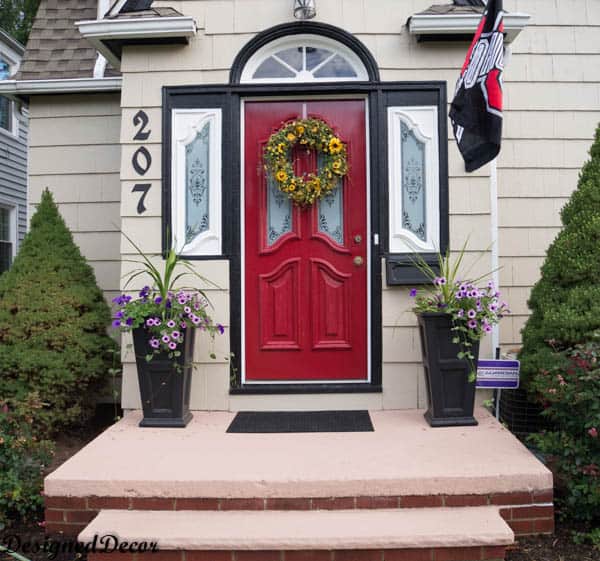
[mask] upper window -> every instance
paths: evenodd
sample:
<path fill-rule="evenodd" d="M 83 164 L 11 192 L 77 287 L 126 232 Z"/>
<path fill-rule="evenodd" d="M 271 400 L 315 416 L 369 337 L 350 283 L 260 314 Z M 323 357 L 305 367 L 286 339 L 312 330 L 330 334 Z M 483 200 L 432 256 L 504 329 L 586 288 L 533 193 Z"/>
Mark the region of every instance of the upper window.
<path fill-rule="evenodd" d="M 13 208 L 2 206 L 0 206 L 0 275 L 10 267 L 14 255 L 15 247 L 14 216 L 15 212 Z"/>
<path fill-rule="evenodd" d="M 13 103 L 7 98 L 3 96 L 0 96 L 0 129 L 7 131 L 12 132 L 14 127 L 13 120 Z M 5 80 L 10 77 L 11 67 L 8 61 L 0 57 L 0 80 Z"/>
<path fill-rule="evenodd" d="M 360 81 L 368 81 L 368 72 L 359 57 L 350 49 L 337 41 L 322 36 L 305 34 L 288 36 L 274 41 L 262 47 L 249 59 L 242 73 L 241 83 L 303 82 Z"/>

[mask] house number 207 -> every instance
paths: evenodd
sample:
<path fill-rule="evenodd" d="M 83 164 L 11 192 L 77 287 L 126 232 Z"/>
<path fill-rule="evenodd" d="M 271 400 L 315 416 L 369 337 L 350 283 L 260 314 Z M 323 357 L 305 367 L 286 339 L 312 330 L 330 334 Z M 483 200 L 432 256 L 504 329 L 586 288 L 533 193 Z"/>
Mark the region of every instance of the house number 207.
<path fill-rule="evenodd" d="M 140 146 L 134 153 L 132 157 L 132 165 L 136 173 L 141 177 L 145 176 L 151 167 L 152 163 L 152 158 L 150 153 L 145 146 Z M 148 128 L 149 122 L 149 117 L 143 110 L 139 110 L 133 118 L 133 125 L 139 128 L 133 137 L 133 141 L 137 140 L 146 141 L 150 136 L 152 130 Z M 146 211 L 145 200 L 148 193 L 151 187 L 151 183 L 138 183 L 132 188 L 132 193 L 141 193 L 137 207 L 137 213 L 141 215 Z"/>

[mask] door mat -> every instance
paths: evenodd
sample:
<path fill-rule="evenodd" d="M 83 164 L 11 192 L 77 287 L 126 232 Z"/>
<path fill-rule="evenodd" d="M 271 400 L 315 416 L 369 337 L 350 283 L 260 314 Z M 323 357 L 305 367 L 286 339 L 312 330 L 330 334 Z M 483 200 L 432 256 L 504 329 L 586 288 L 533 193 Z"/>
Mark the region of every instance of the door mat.
<path fill-rule="evenodd" d="M 305 412 L 238 412 L 227 430 L 228 433 L 299 433 L 322 432 L 373 432 L 374 430 L 368 411 L 364 410 L 356 411 L 327 411 Z"/>

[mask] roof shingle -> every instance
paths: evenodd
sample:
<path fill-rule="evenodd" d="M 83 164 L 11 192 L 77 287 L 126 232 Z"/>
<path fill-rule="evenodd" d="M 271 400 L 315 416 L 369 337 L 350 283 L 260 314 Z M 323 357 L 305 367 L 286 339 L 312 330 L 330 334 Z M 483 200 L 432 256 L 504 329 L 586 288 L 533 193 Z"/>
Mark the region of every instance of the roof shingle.
<path fill-rule="evenodd" d="M 61 79 L 74 78 L 92 78 L 98 52 L 79 34 L 75 21 L 97 19 L 97 0 L 41 0 L 33 25 L 19 72 L 16 77 L 17 80 Z M 105 76 L 120 75 L 114 69 L 107 67 Z"/>

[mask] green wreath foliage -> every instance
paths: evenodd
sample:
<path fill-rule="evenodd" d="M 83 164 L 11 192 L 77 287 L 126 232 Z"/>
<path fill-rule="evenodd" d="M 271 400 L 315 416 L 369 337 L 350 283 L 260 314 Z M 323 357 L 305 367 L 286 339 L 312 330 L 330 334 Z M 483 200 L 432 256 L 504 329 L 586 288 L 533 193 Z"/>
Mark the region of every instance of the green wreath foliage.
<path fill-rule="evenodd" d="M 307 207 L 319 200 L 332 194 L 339 185 L 340 181 L 348 173 L 347 146 L 324 121 L 314 118 L 307 119 L 297 119 L 286 123 L 270 137 L 264 150 L 264 159 L 267 172 L 275 180 L 277 188 L 284 193 L 298 206 Z M 291 156 L 292 150 L 296 144 L 319 153 L 319 168 L 317 173 L 311 173 L 300 176 L 295 175 Z"/>

